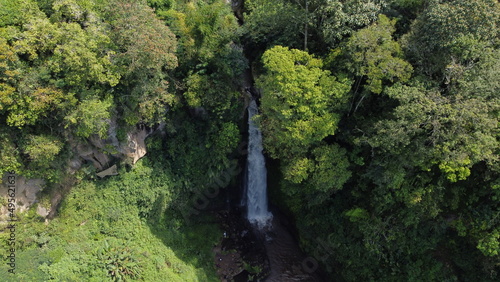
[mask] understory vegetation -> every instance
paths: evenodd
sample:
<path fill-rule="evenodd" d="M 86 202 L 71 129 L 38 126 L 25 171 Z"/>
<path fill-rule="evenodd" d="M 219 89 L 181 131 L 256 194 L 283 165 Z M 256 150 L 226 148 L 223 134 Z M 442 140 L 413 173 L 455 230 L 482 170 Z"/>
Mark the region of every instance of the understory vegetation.
<path fill-rule="evenodd" d="M 0 174 L 11 171 L 28 178 L 43 178 L 47 184 L 38 203 L 20 217 L 17 232 L 17 273 L 13 281 L 104 281 L 115 280 L 172 281 L 217 281 L 211 248 L 220 241 L 221 234 L 211 213 L 205 212 L 186 218 L 193 210 L 193 199 L 220 181 L 241 157 L 246 101 L 242 82 L 251 71 L 260 100 L 260 114 L 255 118 L 263 134 L 264 149 L 268 162 L 271 202 L 285 212 L 295 223 L 301 248 L 315 259 L 330 278 L 349 281 L 494 281 L 500 280 L 500 40 L 500 4 L 494 0 L 259 0 L 233 1 L 233 5 L 222 0 L 0 0 Z M 85 163 L 77 172 L 68 172 L 68 163 L 76 157 L 75 146 L 114 135 L 120 141 L 126 141 L 128 132 L 138 127 L 158 130 L 146 139 L 148 154 L 135 164 L 115 158 L 119 175 L 97 180 L 92 163 Z M 36 206 L 51 201 L 52 192 L 66 182 L 75 184 L 62 200 L 55 217 L 46 221 L 36 213 Z M 235 185 L 233 175 L 220 186 Z M 9 234 L 0 233 L 4 242 Z"/>
<path fill-rule="evenodd" d="M 192 224 L 187 225 L 175 206 L 175 178 L 168 169 L 146 158 L 138 162 L 130 171 L 122 170 L 119 176 L 99 181 L 84 180 L 74 187 L 64 200 L 59 210 L 59 215 L 48 223 L 37 214 L 35 207 L 21 216 L 16 230 L 18 246 L 16 272 L 8 281 L 110 281 L 136 280 L 159 281 L 218 281 L 214 271 L 212 248 L 221 239 L 220 231 L 209 216 L 193 219 Z M 7 272 L 7 266 L 2 265 L 2 271 Z"/>

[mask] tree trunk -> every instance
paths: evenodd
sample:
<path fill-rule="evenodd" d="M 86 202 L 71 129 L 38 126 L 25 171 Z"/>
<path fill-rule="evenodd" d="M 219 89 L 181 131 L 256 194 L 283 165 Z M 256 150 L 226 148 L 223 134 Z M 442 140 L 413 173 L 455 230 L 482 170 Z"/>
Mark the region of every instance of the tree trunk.
<path fill-rule="evenodd" d="M 304 31 L 304 51 L 307 51 L 307 45 L 308 35 L 308 31 L 309 13 L 308 8 L 309 8 L 308 4 L 308 0 L 306 0 L 305 3 L 305 11 L 306 17 Z"/>

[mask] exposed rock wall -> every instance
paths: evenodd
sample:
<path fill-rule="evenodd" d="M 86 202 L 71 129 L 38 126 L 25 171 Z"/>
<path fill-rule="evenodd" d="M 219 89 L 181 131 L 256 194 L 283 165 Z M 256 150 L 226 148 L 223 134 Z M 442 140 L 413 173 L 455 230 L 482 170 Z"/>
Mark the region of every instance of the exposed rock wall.
<path fill-rule="evenodd" d="M 90 137 L 86 143 L 80 142 L 71 142 L 74 151 L 78 157 L 71 161 L 75 169 L 82 165 L 82 160 L 89 162 L 95 167 L 97 171 L 102 171 L 110 167 L 112 160 L 128 160 L 133 164 L 134 164 L 147 153 L 145 139 L 154 131 L 144 126 L 139 126 L 127 133 L 127 139 L 121 142 L 117 138 L 114 123 L 112 122 L 107 139 L 102 139 L 95 135 Z M 79 164 L 78 158 L 82 159 Z"/>
<path fill-rule="evenodd" d="M 9 215 L 8 206 L 8 199 L 12 198 L 9 196 L 10 192 L 14 194 L 15 214 L 24 212 L 31 206 L 38 201 L 38 195 L 40 191 L 44 188 L 45 184 L 44 180 L 38 179 L 26 179 L 25 177 L 17 175 L 13 175 L 15 184 L 9 187 L 8 174 L 6 172 L 2 177 L 2 181 L 0 184 L 0 196 L 2 200 L 2 204 L 0 208 L 0 222 L 4 222 L 8 219 Z M 10 187 L 11 189 L 9 192 Z"/>
<path fill-rule="evenodd" d="M 111 120 L 108 135 L 106 139 L 99 138 L 97 135 L 91 137 L 84 141 L 74 139 L 70 137 L 68 141 L 73 152 L 73 157 L 67 161 L 67 177 L 60 183 L 54 185 L 55 189 L 51 189 L 50 201 L 43 207 L 40 203 L 37 207 L 37 212 L 41 217 L 52 218 L 55 216 L 57 208 L 65 195 L 75 183 L 76 178 L 72 176 L 77 171 L 81 168 L 84 163 L 91 163 L 97 172 L 96 175 L 100 177 L 112 176 L 118 174 L 116 163 L 119 161 L 125 161 L 134 164 L 147 153 L 145 139 L 155 130 L 142 126 L 138 126 L 127 133 L 126 139 L 120 142 L 117 137 L 116 130 L 117 126 L 115 121 Z M 16 175 L 15 187 L 16 191 L 15 196 L 15 213 L 21 213 L 27 210 L 34 204 L 39 202 L 40 198 L 40 193 L 46 185 L 43 179 L 26 179 L 25 177 Z M 8 175 L 7 173 L 2 176 L 2 181 L 0 184 L 0 222 L 5 222 L 8 218 L 9 214 L 8 207 Z"/>

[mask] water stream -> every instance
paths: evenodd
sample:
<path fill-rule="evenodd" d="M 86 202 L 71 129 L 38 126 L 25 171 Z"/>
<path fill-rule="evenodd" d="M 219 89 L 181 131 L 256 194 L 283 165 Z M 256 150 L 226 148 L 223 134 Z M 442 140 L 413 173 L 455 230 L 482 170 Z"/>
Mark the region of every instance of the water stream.
<path fill-rule="evenodd" d="M 248 130 L 249 134 L 248 141 L 247 169 L 245 178 L 246 184 L 246 196 L 247 218 L 256 228 L 264 245 L 270 264 L 270 271 L 269 276 L 264 280 L 269 282 L 294 281 L 321 281 L 316 274 L 304 271 L 303 262 L 306 262 L 305 257 L 300 250 L 297 243 L 283 224 L 282 225 L 283 217 L 279 212 L 276 217 L 268 210 L 267 187 L 267 170 L 265 164 L 265 158 L 263 154 L 262 135 L 253 118 L 258 112 L 258 107 L 256 101 L 252 100 L 248 107 Z"/>
<path fill-rule="evenodd" d="M 295 281 L 308 281 L 315 282 L 326 281 L 318 269 L 313 269 L 305 264 L 312 259 L 302 252 L 296 238 L 292 236 L 294 228 L 287 216 L 280 212 L 276 207 L 272 207 L 273 213 L 269 211 L 267 192 L 267 178 L 266 160 L 263 154 L 262 134 L 253 118 L 259 111 L 257 101 L 261 95 L 253 86 L 252 68 L 248 68 L 242 76 L 241 85 L 245 95 L 248 114 L 248 137 L 246 167 L 240 177 L 241 185 L 237 196 L 233 199 L 240 203 L 232 209 L 221 214 L 221 222 L 225 231 L 222 243 L 218 246 L 221 250 L 216 251 L 216 264 L 221 281 L 259 281 L 272 282 Z M 231 0 L 233 10 L 240 24 L 244 23 L 243 14 L 244 0 Z M 251 65 L 256 56 L 251 46 L 243 45 L 244 52 Z M 249 265 L 261 270 L 258 274 L 242 270 L 243 265 Z M 246 214 L 245 218 L 240 215 Z"/>
<path fill-rule="evenodd" d="M 263 228 L 271 222 L 272 216 L 268 209 L 267 188 L 267 172 L 265 164 L 265 159 L 263 154 L 262 139 L 262 135 L 253 118 L 258 112 L 258 107 L 256 101 L 252 100 L 248 108 L 248 131 L 249 135 L 248 140 L 247 171 L 246 195 L 247 219 L 253 224 L 258 226 L 258 228 Z"/>

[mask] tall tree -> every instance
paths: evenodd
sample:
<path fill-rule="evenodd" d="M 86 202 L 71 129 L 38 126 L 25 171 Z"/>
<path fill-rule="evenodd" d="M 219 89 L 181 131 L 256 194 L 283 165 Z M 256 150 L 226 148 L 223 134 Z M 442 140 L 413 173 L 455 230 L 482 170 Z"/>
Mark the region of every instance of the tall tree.
<path fill-rule="evenodd" d="M 242 48 L 238 46 L 238 23 L 229 6 L 222 1 L 191 1 L 180 5 L 175 9 L 171 9 L 163 14 L 174 32 L 179 39 L 179 56 L 180 66 L 176 71 L 176 76 L 181 82 L 178 86 L 188 106 L 195 108 L 203 108 L 208 115 L 219 119 L 234 115 L 236 107 L 238 77 L 249 66 L 243 55 Z"/>
<path fill-rule="evenodd" d="M 251 1 L 245 1 L 245 6 L 244 23 L 242 27 L 243 31 L 243 38 L 246 44 L 255 48 L 264 49 L 270 46 L 277 45 L 288 46 L 294 48 L 300 48 L 304 45 L 301 44 L 300 31 L 304 29 L 303 20 L 303 15 L 294 2 L 283 0 L 278 1 L 256 0 Z"/>
<path fill-rule="evenodd" d="M 366 1 L 352 0 L 343 1 L 337 0 L 331 0 L 327 1 L 322 1 L 323 3 L 317 11 L 315 17 L 317 18 L 318 28 L 321 32 L 325 42 L 332 47 L 342 41 L 343 38 L 352 34 L 357 30 L 368 26 L 376 21 L 378 16 L 387 5 L 387 1 L 383 0 Z"/>
<path fill-rule="evenodd" d="M 500 5 L 498 1 L 490 0 L 455 0 L 451 1 L 430 1 L 424 11 L 414 22 L 409 33 L 403 39 L 403 45 L 411 61 L 421 73 L 442 79 L 445 67 L 452 62 L 454 57 L 452 53 L 457 39 L 464 36 L 471 36 L 477 40 L 487 42 L 493 46 L 498 46 L 500 13 Z"/>
<path fill-rule="evenodd" d="M 275 46 L 264 53 L 262 58 L 266 73 L 259 78 L 257 84 L 262 90 L 262 115 L 261 122 L 263 133 L 265 137 L 265 148 L 273 158 L 280 158 L 303 153 L 310 146 L 319 142 L 329 135 L 334 135 L 340 115 L 334 111 L 344 102 L 350 85 L 348 80 L 339 80 L 327 71 L 322 69 L 322 61 L 303 51 L 279 46 Z"/>
<path fill-rule="evenodd" d="M 362 89 L 362 96 L 358 100 L 353 110 L 355 112 L 360 104 L 369 93 L 381 94 L 384 84 L 393 83 L 396 81 L 405 81 L 409 79 L 413 70 L 412 66 L 402 58 L 403 54 L 400 45 L 391 37 L 395 30 L 395 20 L 391 20 L 383 15 L 379 15 L 377 22 L 367 27 L 356 32 L 350 37 L 345 46 L 345 52 L 348 59 L 345 63 L 347 69 L 358 77 L 357 86 L 353 97 L 356 98 L 357 90 Z M 366 81 L 362 88 L 358 88 L 362 81 Z"/>
<path fill-rule="evenodd" d="M 140 2 L 117 1 L 109 2 L 107 15 L 112 29 L 110 36 L 117 48 L 113 56 L 113 63 L 118 66 L 123 77 L 122 85 L 119 89 L 119 94 L 116 98 L 123 111 L 124 120 L 131 125 L 141 122 L 153 124 L 161 121 L 168 107 L 172 107 L 177 99 L 174 93 L 175 91 L 170 84 L 167 72 L 177 67 L 178 63 L 175 53 L 177 46 L 176 37 L 165 24 L 157 18 L 152 9 Z"/>

